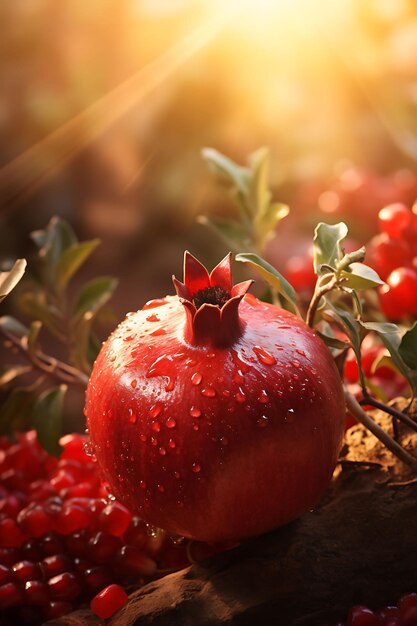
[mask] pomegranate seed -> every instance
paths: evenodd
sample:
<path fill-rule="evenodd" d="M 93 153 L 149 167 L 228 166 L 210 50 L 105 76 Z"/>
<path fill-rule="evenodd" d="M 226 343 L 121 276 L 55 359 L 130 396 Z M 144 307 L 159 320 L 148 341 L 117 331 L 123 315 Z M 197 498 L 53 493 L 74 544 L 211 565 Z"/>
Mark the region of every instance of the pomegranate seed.
<path fill-rule="evenodd" d="M 120 503 L 116 501 L 107 505 L 102 511 L 99 518 L 99 527 L 100 529 L 113 535 L 120 536 L 127 530 L 132 519 L 132 515 L 129 510 Z"/>
<path fill-rule="evenodd" d="M 142 547 L 146 545 L 148 541 L 149 537 L 148 532 L 148 528 L 145 522 L 141 518 L 137 517 L 133 517 L 129 527 L 124 534 L 124 541 L 129 545 L 133 545 L 138 547 Z"/>
<path fill-rule="evenodd" d="M 121 543 L 119 539 L 109 534 L 99 531 L 89 540 L 89 555 L 94 561 L 100 564 L 106 563 L 111 561 L 117 551 L 121 547 Z"/>
<path fill-rule="evenodd" d="M 365 606 L 360 605 L 356 605 L 351 608 L 348 614 L 347 626 L 380 626 L 381 623 L 379 618 L 372 610 Z"/>
<path fill-rule="evenodd" d="M 84 463 L 90 459 L 85 453 L 84 446 L 87 440 L 85 436 L 77 434 L 70 434 L 60 438 L 60 445 L 64 448 L 60 458 L 65 459 L 70 459 L 80 461 Z"/>
<path fill-rule="evenodd" d="M 392 204 L 380 210 L 378 215 L 379 227 L 381 231 L 386 233 L 393 239 L 402 239 L 405 232 L 411 225 L 413 215 L 410 209 L 406 205 L 399 203 Z"/>
<path fill-rule="evenodd" d="M 90 533 L 86 529 L 82 529 L 72 534 L 67 537 L 66 542 L 67 548 L 72 555 L 79 557 L 83 557 L 88 555 L 89 551 L 89 547 Z"/>
<path fill-rule="evenodd" d="M 60 470 L 50 481 L 50 483 L 55 489 L 59 491 L 66 488 L 70 487 L 74 485 L 76 481 L 72 474 L 64 470 Z"/>
<path fill-rule="evenodd" d="M 146 556 L 140 548 L 126 545 L 121 548 L 116 556 L 116 572 L 120 569 L 123 574 L 129 576 L 151 576 L 155 573 L 157 566 L 154 560 Z"/>
<path fill-rule="evenodd" d="M 25 582 L 31 580 L 41 580 L 43 577 L 41 568 L 39 564 L 31 561 L 26 560 L 15 563 L 12 567 L 12 574 L 14 579 L 19 582 Z"/>
<path fill-rule="evenodd" d="M 10 518 L 5 518 L 0 521 L 0 546 L 8 548 L 16 548 L 21 546 L 26 538 L 24 533 L 22 531 L 17 525 L 14 519 Z"/>
<path fill-rule="evenodd" d="M 106 619 L 110 617 L 125 605 L 128 599 L 128 597 L 125 591 L 120 585 L 112 584 L 104 589 L 93 598 L 90 604 L 90 608 L 96 615 L 102 619 Z"/>
<path fill-rule="evenodd" d="M 70 602 L 57 600 L 53 600 L 46 605 L 44 609 L 44 617 L 48 620 L 53 619 L 57 619 L 69 613 L 73 610 L 73 606 Z"/>
<path fill-rule="evenodd" d="M 25 506 L 25 502 L 20 498 L 19 498 L 14 494 L 10 494 L 4 499 L 0 501 L 0 514 L 4 514 L 9 517 L 15 518 L 21 509 Z"/>
<path fill-rule="evenodd" d="M 92 516 L 90 511 L 73 504 L 68 505 L 66 503 L 57 516 L 56 521 L 57 527 L 62 535 L 68 535 L 83 528 L 88 527 Z"/>
<path fill-rule="evenodd" d="M 402 626 L 417 626 L 417 593 L 409 593 L 403 596 L 402 596 L 398 604 L 400 619 Z"/>
<path fill-rule="evenodd" d="M 19 553 L 17 549 L 13 548 L 0 548 L 0 563 L 7 566 L 11 566 L 16 562 L 19 560 Z"/>
<path fill-rule="evenodd" d="M 391 619 L 395 619 L 399 618 L 399 608 L 395 606 L 388 606 L 378 611 L 378 615 L 383 621 L 385 626 L 385 622 L 386 622 Z"/>
<path fill-rule="evenodd" d="M 73 574 L 69 572 L 64 572 L 49 579 L 47 584 L 48 584 L 51 595 L 54 599 L 67 600 L 71 600 L 78 596 L 81 591 L 81 587 L 77 577 Z"/>
<path fill-rule="evenodd" d="M 28 485 L 24 474 L 20 471 L 14 469 L 10 469 L 0 475 L 0 482 L 6 487 L 12 491 L 19 491 L 25 493 Z"/>
<path fill-rule="evenodd" d="M 35 604 L 44 605 L 48 602 L 49 598 L 49 592 L 48 585 L 38 580 L 30 580 L 25 583 L 24 592 L 24 600 L 30 604 Z"/>
<path fill-rule="evenodd" d="M 53 533 L 48 533 L 39 539 L 38 542 L 39 547 L 43 554 L 43 555 L 50 556 L 57 554 L 63 551 L 64 547 L 64 544 L 61 538 L 57 535 Z"/>
<path fill-rule="evenodd" d="M 37 561 L 41 560 L 42 556 L 42 552 L 39 545 L 39 541 L 36 539 L 29 539 L 22 545 L 21 549 L 21 553 L 24 560 Z"/>
<path fill-rule="evenodd" d="M 86 570 L 91 568 L 93 565 L 91 562 L 85 559 L 80 558 L 76 557 L 74 560 L 74 571 L 83 574 Z"/>
<path fill-rule="evenodd" d="M 28 492 L 31 502 L 42 502 L 53 496 L 57 494 L 56 490 L 45 480 L 38 480 L 31 483 Z"/>
<path fill-rule="evenodd" d="M 0 565 L 0 585 L 2 585 L 5 583 L 10 581 L 11 577 L 11 573 L 10 569 L 6 566 L 4 565 Z"/>
<path fill-rule="evenodd" d="M 108 570 L 101 566 L 97 566 L 95 567 L 86 569 L 84 573 L 84 583 L 87 590 L 95 593 L 106 586 L 111 582 L 111 578 L 110 574 Z"/>
<path fill-rule="evenodd" d="M 23 595 L 21 590 L 15 583 L 11 582 L 0 586 L 0 608 L 8 608 L 19 605 L 23 599 Z"/>
<path fill-rule="evenodd" d="M 52 529 L 52 519 L 41 505 L 37 504 L 31 504 L 20 512 L 17 519 L 21 529 L 31 537 L 39 537 L 51 531 Z"/>
<path fill-rule="evenodd" d="M 40 565 L 46 579 L 49 579 L 58 575 L 66 571 L 71 568 L 72 562 L 69 556 L 65 554 L 58 554 L 47 557 L 41 561 Z"/>

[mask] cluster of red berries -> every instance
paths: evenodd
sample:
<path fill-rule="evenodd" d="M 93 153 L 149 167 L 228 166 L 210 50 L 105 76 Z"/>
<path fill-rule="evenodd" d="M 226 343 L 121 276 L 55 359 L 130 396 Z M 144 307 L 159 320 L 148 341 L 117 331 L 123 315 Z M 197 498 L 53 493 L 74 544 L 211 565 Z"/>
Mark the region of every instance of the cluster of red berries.
<path fill-rule="evenodd" d="M 372 266 L 386 283 L 379 288 L 379 294 L 381 307 L 387 318 L 394 320 L 402 320 L 406 318 L 417 316 L 417 207 L 415 206 L 410 210 L 405 204 L 397 203 L 383 208 L 378 215 L 380 234 L 372 238 L 367 246 L 367 263 Z"/>
<path fill-rule="evenodd" d="M 90 603 L 91 609 L 101 618 L 108 618 L 128 600 L 123 585 L 153 577 L 159 571 L 168 568 L 178 568 L 188 564 L 184 545 L 174 545 L 163 532 L 150 529 L 120 503 L 109 496 L 104 484 L 99 480 L 96 463 L 84 450 L 86 438 L 77 434 L 64 436 L 61 440 L 63 451 L 60 460 L 48 455 L 39 445 L 35 431 L 17 435 L 15 443 L 0 437 L 0 614 L 4 624 L 35 624 L 61 616 L 84 604 Z"/>
<path fill-rule="evenodd" d="M 406 593 L 399 601 L 397 606 L 387 606 L 377 611 L 373 611 L 369 608 L 361 605 L 353 606 L 349 612 L 345 623 L 340 622 L 335 626 L 417 626 L 417 593 Z"/>

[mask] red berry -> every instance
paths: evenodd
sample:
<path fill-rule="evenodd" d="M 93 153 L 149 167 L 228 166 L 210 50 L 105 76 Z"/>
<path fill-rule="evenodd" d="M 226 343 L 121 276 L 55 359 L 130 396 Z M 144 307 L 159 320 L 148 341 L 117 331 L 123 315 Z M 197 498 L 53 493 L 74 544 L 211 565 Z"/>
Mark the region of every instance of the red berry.
<path fill-rule="evenodd" d="M 92 517 L 91 511 L 74 504 L 65 504 L 61 511 L 57 514 L 56 523 L 57 527 L 62 535 L 69 535 L 78 530 L 88 527 Z"/>
<path fill-rule="evenodd" d="M 0 586 L 0 609 L 11 608 L 9 607 L 17 606 L 21 603 L 23 599 L 23 595 L 21 589 L 16 583 L 10 582 Z"/>
<path fill-rule="evenodd" d="M 128 528 L 132 518 L 132 515 L 129 510 L 120 503 L 116 501 L 108 504 L 101 512 L 99 518 L 99 529 L 117 536 L 121 536 Z"/>
<path fill-rule="evenodd" d="M 0 565 L 0 585 L 2 585 L 7 582 L 11 581 L 11 573 L 9 568 L 5 565 Z"/>
<path fill-rule="evenodd" d="M 126 604 L 128 597 L 125 591 L 120 585 L 112 584 L 104 589 L 93 598 L 90 604 L 90 608 L 96 615 L 102 619 L 106 619 L 112 616 Z"/>
<path fill-rule="evenodd" d="M 19 551 L 15 548 L 0 548 L 0 564 L 7 566 L 11 566 L 19 560 Z"/>
<path fill-rule="evenodd" d="M 210 274 L 194 257 L 185 253 L 185 284 L 175 281 L 177 296 L 149 303 L 142 310 L 128 316 L 103 346 L 95 364 L 86 395 L 86 413 L 91 438 L 102 473 L 109 480 L 112 493 L 130 510 L 144 517 L 146 521 L 171 533 L 214 542 L 240 539 L 266 532 L 295 518 L 315 502 L 331 478 L 345 425 L 345 406 L 342 385 L 330 353 L 321 340 L 298 318 L 275 305 L 264 303 L 246 292 L 251 284 L 232 285 L 230 257 L 226 257 Z M 249 447 L 255 451 L 242 482 L 242 458 Z M 288 458 L 294 459 L 293 443 L 297 439 L 297 459 L 288 471 Z M 330 389 L 334 392 L 325 398 L 322 389 Z M 318 430 L 321 439 L 307 435 Z M 239 507 L 231 506 L 231 502 L 239 502 Z"/>
<path fill-rule="evenodd" d="M 73 610 L 73 606 L 70 602 L 57 600 L 53 600 L 46 605 L 44 609 L 44 617 L 48 620 L 57 619 L 69 613 Z"/>
<path fill-rule="evenodd" d="M 93 536 L 89 541 L 89 555 L 92 560 L 99 564 L 108 563 L 113 559 L 116 553 L 121 548 L 121 543 L 119 539 L 109 534 L 100 531 Z"/>
<path fill-rule="evenodd" d="M 46 579 L 49 579 L 58 575 L 66 571 L 71 568 L 72 562 L 69 556 L 65 554 L 58 554 L 49 556 L 42 560 L 40 564 L 43 572 Z"/>
<path fill-rule="evenodd" d="M 33 561 L 38 561 L 43 557 L 42 551 L 39 545 L 39 539 L 29 539 L 21 546 L 21 554 L 23 559 Z"/>
<path fill-rule="evenodd" d="M 9 518 L 5 518 L 0 521 L 0 546 L 8 548 L 17 548 L 21 546 L 25 539 L 25 535 L 22 531 L 17 525 L 14 519 Z"/>
<path fill-rule="evenodd" d="M 21 511 L 18 516 L 17 520 L 21 529 L 27 534 L 32 537 L 39 537 L 52 531 L 53 524 L 51 516 L 45 511 L 44 507 L 38 504 L 31 504 Z"/>
<path fill-rule="evenodd" d="M 417 314 L 417 271 L 407 267 L 400 267 L 393 271 L 387 278 L 387 283 L 390 288 L 391 292 L 401 304 L 401 307 L 406 310 L 408 314 Z"/>
<path fill-rule="evenodd" d="M 99 590 L 102 589 L 111 582 L 111 577 L 108 569 L 101 566 L 97 566 L 95 567 L 86 569 L 83 575 L 84 580 L 84 584 L 87 590 L 95 593 Z"/>
<path fill-rule="evenodd" d="M 303 257 L 297 256 L 290 257 L 285 266 L 285 275 L 287 279 L 298 292 L 305 292 L 312 293 L 316 283 L 317 277 L 314 271 L 313 260 L 309 254 Z"/>
<path fill-rule="evenodd" d="M 49 556 L 57 554 L 62 552 L 64 547 L 64 543 L 62 539 L 57 535 L 53 533 L 49 533 L 41 537 L 38 541 L 38 545 L 43 555 Z"/>
<path fill-rule="evenodd" d="M 72 600 L 80 594 L 81 590 L 81 586 L 77 577 L 75 574 L 68 572 L 64 572 L 49 579 L 47 584 L 48 584 L 51 596 L 55 599 L 64 600 Z"/>
<path fill-rule="evenodd" d="M 66 544 L 69 551 L 72 555 L 79 557 L 84 557 L 88 555 L 89 551 L 89 547 L 90 533 L 86 529 L 82 529 L 68 536 L 66 540 Z"/>
<path fill-rule="evenodd" d="M 70 434 L 63 436 L 60 440 L 60 445 L 64 448 L 61 455 L 61 459 L 67 459 L 76 460 L 84 463 L 88 460 L 88 456 L 85 453 L 84 446 L 87 439 L 84 435 L 78 434 Z"/>
<path fill-rule="evenodd" d="M 149 537 L 147 524 L 138 516 L 133 517 L 129 527 L 124 534 L 124 539 L 125 543 L 129 545 L 133 545 L 139 547 L 144 547 L 148 543 Z"/>
<path fill-rule="evenodd" d="M 381 622 L 379 617 L 370 609 L 368 607 L 360 605 L 356 605 L 351 608 L 348 614 L 347 622 L 347 626 L 381 626 Z"/>
<path fill-rule="evenodd" d="M 408 207 L 401 203 L 395 203 L 381 209 L 378 215 L 379 225 L 381 232 L 384 232 L 394 239 L 401 239 L 406 231 L 410 228 L 412 220 L 412 212 Z"/>
<path fill-rule="evenodd" d="M 41 580 L 43 577 L 41 568 L 39 564 L 28 560 L 15 563 L 12 567 L 12 572 L 13 578 L 17 581 L 21 582 L 25 582 L 31 580 Z"/>
<path fill-rule="evenodd" d="M 396 240 L 390 239 L 386 232 L 371 239 L 367 246 L 367 263 L 376 270 L 380 277 L 385 280 L 392 271 L 398 267 L 405 266 L 411 266 L 413 255 L 408 244 L 401 240 Z"/>

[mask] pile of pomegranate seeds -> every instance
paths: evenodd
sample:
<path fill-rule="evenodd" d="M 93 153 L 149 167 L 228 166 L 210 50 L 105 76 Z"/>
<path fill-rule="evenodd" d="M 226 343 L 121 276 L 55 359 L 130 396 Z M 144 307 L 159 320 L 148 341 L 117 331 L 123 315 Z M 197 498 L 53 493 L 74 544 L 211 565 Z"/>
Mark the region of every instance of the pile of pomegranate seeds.
<path fill-rule="evenodd" d="M 109 617 L 123 606 L 127 599 L 125 585 L 144 583 L 160 570 L 180 568 L 188 564 L 184 545 L 174 545 L 163 532 L 150 529 L 140 518 L 133 516 L 122 504 L 110 497 L 105 486 L 99 479 L 96 463 L 85 451 L 86 437 L 78 434 L 68 435 L 61 439 L 63 450 L 60 460 L 49 456 L 38 444 L 35 431 L 17 435 L 15 442 L 0 437 L 0 613 L 3 624 L 39 624 L 47 620 L 61 616 L 81 606 L 89 606 L 102 619 Z"/>
<path fill-rule="evenodd" d="M 340 622 L 335 626 L 417 626 L 417 593 L 407 593 L 399 599 L 398 606 L 386 606 L 376 612 L 367 607 L 362 605 L 353 606 L 349 612 L 345 623 Z"/>

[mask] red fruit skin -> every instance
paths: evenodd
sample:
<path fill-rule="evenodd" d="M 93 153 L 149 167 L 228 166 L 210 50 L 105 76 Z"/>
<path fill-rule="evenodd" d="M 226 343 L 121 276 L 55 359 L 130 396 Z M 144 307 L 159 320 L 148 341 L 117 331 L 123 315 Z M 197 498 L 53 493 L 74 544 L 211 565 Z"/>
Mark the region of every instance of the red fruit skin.
<path fill-rule="evenodd" d="M 284 310 L 246 294 L 239 306 L 241 333 L 230 346 L 192 345 L 183 338 L 187 322 L 184 306 L 176 296 L 150 302 L 140 311 L 128 315 L 103 346 L 95 364 L 87 390 L 86 403 L 87 422 L 95 454 L 102 473 L 117 498 L 145 520 L 174 534 L 211 542 L 241 539 L 268 531 L 297 517 L 317 500 L 331 478 L 344 430 L 345 406 L 341 381 L 328 349 L 304 322 Z"/>

